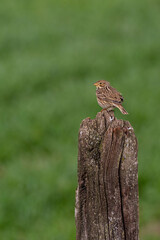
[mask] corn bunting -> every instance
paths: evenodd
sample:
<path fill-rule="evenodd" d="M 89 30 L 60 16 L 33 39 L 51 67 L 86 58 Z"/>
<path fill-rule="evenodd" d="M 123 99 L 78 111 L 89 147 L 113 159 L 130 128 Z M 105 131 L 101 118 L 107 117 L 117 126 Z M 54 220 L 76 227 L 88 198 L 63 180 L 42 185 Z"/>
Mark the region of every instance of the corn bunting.
<path fill-rule="evenodd" d="M 98 103 L 102 108 L 108 110 L 106 111 L 110 111 L 112 110 L 116 107 L 120 110 L 122 114 L 128 114 L 126 110 L 124 109 L 122 105 L 123 99 L 122 95 L 114 88 L 110 86 L 110 83 L 104 80 L 100 80 L 93 84 L 96 86 L 96 91 L 97 101 Z"/>

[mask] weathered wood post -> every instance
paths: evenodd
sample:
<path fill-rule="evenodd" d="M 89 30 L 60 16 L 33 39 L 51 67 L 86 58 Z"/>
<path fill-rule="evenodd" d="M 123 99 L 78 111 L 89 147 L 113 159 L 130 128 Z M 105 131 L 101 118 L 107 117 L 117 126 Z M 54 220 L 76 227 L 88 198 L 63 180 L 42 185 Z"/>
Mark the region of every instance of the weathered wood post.
<path fill-rule="evenodd" d="M 98 113 L 95 119 L 88 118 L 82 121 L 79 132 L 78 172 L 78 186 L 76 192 L 76 205 L 75 209 L 76 227 L 77 232 L 76 237 L 77 240 L 138 240 L 139 225 L 138 212 L 138 173 L 137 150 L 137 141 L 132 127 L 129 122 L 115 119 L 113 111 L 109 113 L 105 110 Z"/>

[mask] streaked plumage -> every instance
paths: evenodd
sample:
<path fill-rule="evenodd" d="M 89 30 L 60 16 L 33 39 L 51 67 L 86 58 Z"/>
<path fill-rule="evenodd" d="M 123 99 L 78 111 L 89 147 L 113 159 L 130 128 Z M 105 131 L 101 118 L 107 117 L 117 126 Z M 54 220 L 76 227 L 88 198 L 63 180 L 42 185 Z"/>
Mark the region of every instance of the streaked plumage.
<path fill-rule="evenodd" d="M 123 108 L 122 104 L 123 100 L 124 100 L 122 95 L 114 88 L 110 86 L 110 83 L 104 80 L 99 80 L 94 84 L 96 87 L 96 91 L 97 101 L 98 103 L 102 108 L 108 110 L 106 111 L 110 111 L 113 110 L 116 106 L 122 113 L 123 114 L 128 114 L 126 110 Z"/>

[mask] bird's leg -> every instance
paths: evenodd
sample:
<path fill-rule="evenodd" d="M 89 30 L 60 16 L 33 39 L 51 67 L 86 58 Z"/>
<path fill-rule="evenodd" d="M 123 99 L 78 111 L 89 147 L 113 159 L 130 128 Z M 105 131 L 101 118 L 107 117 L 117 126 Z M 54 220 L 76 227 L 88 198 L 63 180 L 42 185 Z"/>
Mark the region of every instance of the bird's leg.
<path fill-rule="evenodd" d="M 102 112 L 106 110 L 107 112 L 107 110 L 108 109 L 104 108 L 100 111 Z"/>

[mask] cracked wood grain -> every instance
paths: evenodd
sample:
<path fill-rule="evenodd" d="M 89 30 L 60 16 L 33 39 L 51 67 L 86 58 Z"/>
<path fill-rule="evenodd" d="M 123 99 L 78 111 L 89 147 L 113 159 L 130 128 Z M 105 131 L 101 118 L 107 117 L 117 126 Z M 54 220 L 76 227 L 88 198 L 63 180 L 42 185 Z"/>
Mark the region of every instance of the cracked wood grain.
<path fill-rule="evenodd" d="M 76 204 L 75 208 L 76 230 L 76 240 L 138 240 L 139 223 L 138 214 L 138 176 L 137 147 L 137 141 L 132 127 L 129 122 L 115 119 L 113 112 L 102 111 L 98 113 L 95 119 L 88 118 L 82 121 L 79 132 L 78 161 L 78 186 L 76 192 Z"/>

